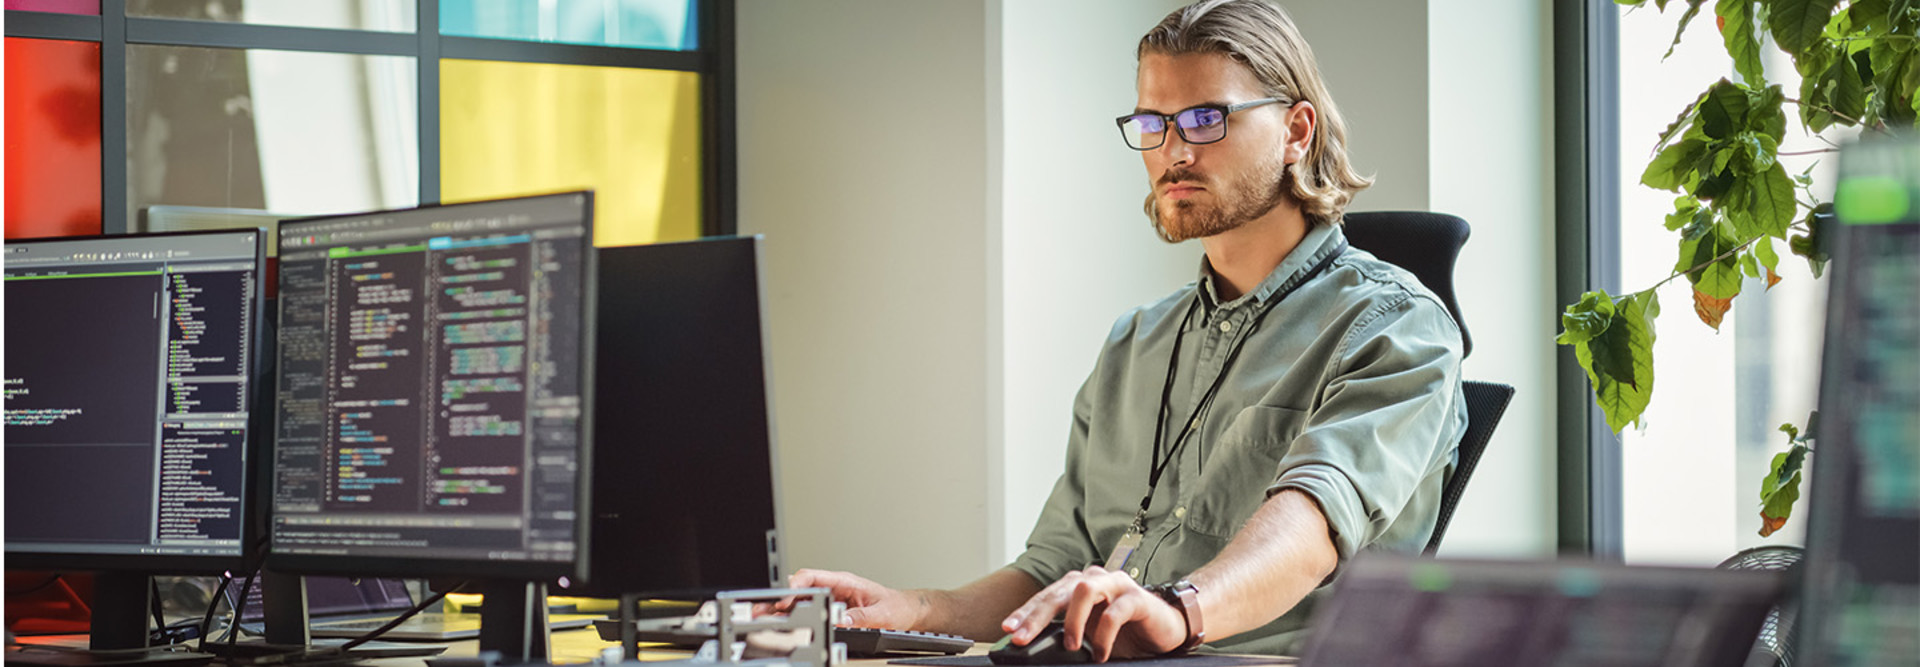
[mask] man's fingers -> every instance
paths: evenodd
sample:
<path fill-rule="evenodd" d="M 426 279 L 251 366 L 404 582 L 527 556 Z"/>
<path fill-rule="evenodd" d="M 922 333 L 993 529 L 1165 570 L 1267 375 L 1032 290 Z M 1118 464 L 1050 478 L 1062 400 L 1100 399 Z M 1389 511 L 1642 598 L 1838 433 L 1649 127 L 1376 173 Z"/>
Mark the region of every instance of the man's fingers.
<path fill-rule="evenodd" d="M 1097 662 L 1107 662 L 1113 655 L 1116 642 L 1121 631 L 1125 625 L 1136 620 L 1135 615 L 1140 609 L 1138 597 L 1128 595 L 1119 597 L 1107 604 L 1105 609 L 1093 620 L 1092 628 L 1086 642 L 1092 649 Z"/>
<path fill-rule="evenodd" d="M 1071 590 L 1069 598 L 1064 608 L 1064 640 L 1067 650 L 1078 650 L 1081 646 L 1089 619 L 1095 611 L 1095 607 L 1108 601 L 1105 588 L 1099 577 L 1088 576 L 1079 580 Z"/>
<path fill-rule="evenodd" d="M 1070 573 L 1044 588 L 1002 621 L 1002 630 L 1013 636 L 1015 644 L 1022 645 L 1029 643 L 1038 632 L 1059 613 L 1065 602 L 1065 596 L 1082 576 L 1078 571 Z"/>
<path fill-rule="evenodd" d="M 846 627 L 861 628 L 869 627 L 869 614 L 866 610 L 858 608 L 850 608 L 845 612 L 844 619 Z"/>

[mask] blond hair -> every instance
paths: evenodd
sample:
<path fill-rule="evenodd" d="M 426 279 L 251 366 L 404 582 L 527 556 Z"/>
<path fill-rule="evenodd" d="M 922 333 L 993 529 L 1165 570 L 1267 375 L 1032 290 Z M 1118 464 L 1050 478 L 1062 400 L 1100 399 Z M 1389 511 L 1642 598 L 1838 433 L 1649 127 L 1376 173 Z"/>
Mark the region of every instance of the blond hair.
<path fill-rule="evenodd" d="M 1141 39 L 1136 58 L 1152 55 L 1221 54 L 1247 66 L 1266 89 L 1267 95 L 1295 102 L 1309 101 L 1317 112 L 1318 120 L 1304 158 L 1286 167 L 1283 187 L 1300 205 L 1307 220 L 1317 224 L 1337 224 L 1354 195 L 1373 184 L 1373 179 L 1359 174 L 1348 161 L 1344 123 L 1320 75 L 1313 52 L 1285 10 L 1260 0 L 1201 0 L 1171 13 Z"/>

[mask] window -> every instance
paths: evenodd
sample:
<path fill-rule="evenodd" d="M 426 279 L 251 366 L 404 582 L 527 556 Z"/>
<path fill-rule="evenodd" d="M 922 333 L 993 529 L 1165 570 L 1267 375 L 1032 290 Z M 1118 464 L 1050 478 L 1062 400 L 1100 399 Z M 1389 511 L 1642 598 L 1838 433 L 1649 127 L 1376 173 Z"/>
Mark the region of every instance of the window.
<path fill-rule="evenodd" d="M 7 236 L 112 234 L 147 229 L 155 212 L 239 209 L 251 215 L 294 217 L 583 188 L 599 191 L 598 243 L 625 244 L 733 233 L 731 0 L 344 0 L 314 3 L 307 0 L 7 0 Z"/>
<path fill-rule="evenodd" d="M 1775 428 L 1786 421 L 1803 427 L 1816 399 L 1825 284 L 1813 276 L 1806 263 L 1777 243 L 1780 282 L 1770 290 L 1763 279 L 1749 277 L 1717 331 L 1694 316 L 1691 286 L 1682 278 L 1659 289 L 1663 315 L 1656 321 L 1655 388 L 1641 427 L 1630 426 L 1615 440 L 1603 424 L 1587 440 L 1594 464 L 1586 499 L 1596 520 L 1588 549 L 1634 563 L 1714 564 L 1743 549 L 1764 544 L 1800 544 L 1804 533 L 1804 507 L 1797 509 L 1783 530 L 1762 538 L 1759 487 L 1772 457 L 1785 449 L 1785 436 Z M 1674 272 L 1678 235 L 1663 228 L 1675 195 L 1640 184 L 1659 133 L 1707 87 L 1720 78 L 1738 79 L 1708 8 L 1691 24 L 1670 57 L 1665 57 L 1684 8 L 1616 8 L 1607 2 L 1587 11 L 1617 12 L 1609 29 L 1588 33 L 1603 44 L 1589 50 L 1588 110 L 1595 123 L 1611 130 L 1587 134 L 1588 164 L 1604 166 L 1588 196 L 1600 200 L 1584 217 L 1589 245 L 1586 288 L 1605 288 L 1613 294 L 1646 289 Z M 1831 200 L 1832 154 L 1784 155 L 1820 149 L 1843 138 L 1831 130 L 1823 142 L 1790 122 L 1781 160 L 1790 175 L 1810 172 L 1829 189 L 1813 196 Z M 1799 80 L 1789 59 L 1769 44 L 1766 75 L 1793 95 Z M 1587 408 L 1593 403 L 1584 375 L 1575 378 Z M 1618 467 L 1605 471 L 1610 455 Z"/>

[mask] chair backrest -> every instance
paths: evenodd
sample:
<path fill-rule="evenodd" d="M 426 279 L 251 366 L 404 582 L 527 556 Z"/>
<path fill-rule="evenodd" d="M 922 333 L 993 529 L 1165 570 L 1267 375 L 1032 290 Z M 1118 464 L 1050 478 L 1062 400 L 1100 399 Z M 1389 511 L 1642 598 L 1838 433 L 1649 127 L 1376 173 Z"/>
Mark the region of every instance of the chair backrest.
<path fill-rule="evenodd" d="M 1512 386 L 1489 382 L 1463 381 L 1463 390 L 1468 409 L 1468 425 L 1458 449 L 1458 457 L 1454 472 L 1445 482 L 1436 526 L 1423 553 L 1433 556 L 1440 544 L 1461 496 L 1497 425 L 1515 392 Z"/>
<path fill-rule="evenodd" d="M 1470 235 L 1470 226 L 1460 217 L 1439 213 L 1403 211 L 1375 211 L 1345 213 L 1344 232 L 1352 246 L 1368 251 L 1380 259 L 1405 269 L 1412 273 L 1440 299 L 1461 329 L 1463 340 L 1463 357 L 1472 353 L 1472 342 L 1455 295 L 1453 273 L 1460 250 Z"/>
<path fill-rule="evenodd" d="M 1470 226 L 1460 217 L 1440 213 L 1403 211 L 1345 213 L 1344 232 L 1352 246 L 1367 251 L 1382 260 L 1408 270 L 1442 301 L 1460 329 L 1463 337 L 1463 358 L 1472 351 L 1472 343 L 1453 288 L 1453 273 L 1460 251 L 1470 234 Z M 1437 551 L 1460 498 L 1515 390 L 1512 386 L 1487 382 L 1463 381 L 1463 390 L 1468 409 L 1468 428 L 1459 445 L 1456 467 L 1445 483 L 1437 523 L 1424 552 L 1430 556 Z"/>

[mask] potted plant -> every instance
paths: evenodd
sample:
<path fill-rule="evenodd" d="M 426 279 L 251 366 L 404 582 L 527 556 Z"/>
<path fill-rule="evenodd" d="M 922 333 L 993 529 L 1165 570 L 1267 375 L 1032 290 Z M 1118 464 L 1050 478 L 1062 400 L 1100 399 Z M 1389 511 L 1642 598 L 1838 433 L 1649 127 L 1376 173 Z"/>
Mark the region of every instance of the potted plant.
<path fill-rule="evenodd" d="M 1710 7 L 1739 80 L 1721 79 L 1707 88 L 1660 135 L 1640 183 L 1678 194 L 1664 223 L 1677 243 L 1677 259 L 1670 276 L 1648 287 L 1619 295 L 1590 290 L 1564 309 L 1559 344 L 1572 346 L 1611 429 L 1617 432 L 1638 421 L 1652 399 L 1655 322 L 1662 310 L 1655 289 L 1684 277 L 1692 286 L 1693 314 L 1715 330 L 1742 291 L 1743 277 L 1764 278 L 1769 289 L 1777 282 L 1781 247 L 1808 262 L 1816 278 L 1825 268 L 1819 239 L 1833 207 L 1813 198 L 1811 173 L 1792 175 L 1779 163 L 1781 142 L 1790 126 L 1813 135 L 1835 125 L 1882 133 L 1911 127 L 1920 108 L 1920 42 L 1920 0 L 1719 0 Z M 1817 415 L 1811 415 L 1803 428 L 1783 423 L 1788 448 L 1774 457 L 1762 487 L 1761 536 L 1768 536 L 1785 524 L 1799 495 L 1802 468 L 1813 448 Z M 1761 56 L 1769 44 L 1787 53 L 1803 81 L 1796 91 L 1766 81 Z M 1689 23 L 1708 9 L 1705 0 L 1652 0 L 1659 12 L 1684 5 L 1674 46 Z M 1616 0 L 1617 4 L 1643 8 L 1648 0 Z"/>

